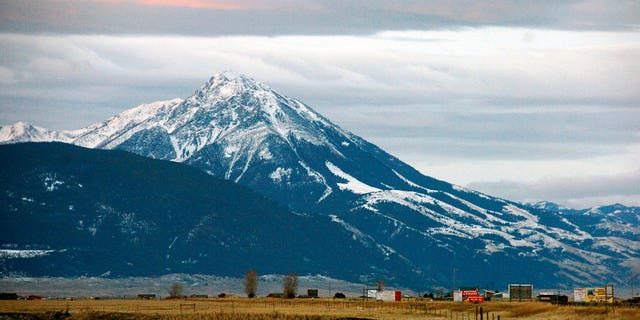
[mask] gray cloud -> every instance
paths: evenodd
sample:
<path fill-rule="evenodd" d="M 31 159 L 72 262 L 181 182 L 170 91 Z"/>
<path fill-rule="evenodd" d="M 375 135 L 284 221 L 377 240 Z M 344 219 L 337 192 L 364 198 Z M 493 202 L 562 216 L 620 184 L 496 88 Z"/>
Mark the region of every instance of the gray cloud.
<path fill-rule="evenodd" d="M 423 105 L 391 106 L 377 106 L 344 107 L 337 109 L 327 109 L 326 114 L 357 133 L 398 154 L 413 153 L 430 153 L 489 160 L 501 159 L 505 160 L 524 159 L 530 160 L 557 159 L 578 159 L 624 152 L 627 146 L 638 142 L 637 132 L 640 127 L 640 109 L 631 107 L 623 108 L 600 107 L 596 108 L 582 107 L 551 106 L 534 110 L 528 109 L 504 109 L 478 105 Z"/>
<path fill-rule="evenodd" d="M 603 204 L 624 203 L 628 205 L 640 206 L 640 170 L 623 174 L 600 176 L 589 176 L 565 178 L 550 178 L 528 183 L 512 181 L 484 182 L 476 182 L 468 184 L 469 188 L 500 196 L 507 199 L 525 202 L 550 201 L 574 208 L 584 208 Z"/>
<path fill-rule="evenodd" d="M 414 118 L 424 122 L 430 117 L 446 117 L 447 126 L 422 127 L 423 133 L 433 137 L 456 135 L 482 141 L 508 131 L 517 124 L 519 130 L 500 139 L 538 139 L 547 142 L 551 136 L 562 133 L 569 143 L 591 133 L 593 141 L 603 143 L 610 137 L 629 142 L 629 127 L 637 127 L 635 112 L 640 95 L 634 84 L 640 82 L 640 62 L 635 58 L 640 52 L 640 36 L 632 33 L 572 33 L 531 30 L 487 29 L 447 32 L 382 34 L 363 37 L 346 36 L 302 37 L 219 37 L 215 38 L 112 36 L 43 36 L 0 34 L 0 78 L 0 97 L 7 108 L 15 99 L 31 99 L 40 96 L 72 103 L 103 102 L 104 106 L 126 108 L 136 103 L 187 96 L 217 70 L 231 69 L 262 79 L 278 90 L 302 100 L 325 113 L 340 113 L 339 109 L 349 107 L 360 113 L 375 116 L 375 110 L 398 109 L 419 114 Z M 539 46 L 511 41 L 524 33 L 538 33 L 547 40 Z M 482 41 L 488 35 L 496 39 L 490 45 Z M 572 40 L 568 48 L 553 45 Z M 574 125 L 572 132 L 563 122 Z M 393 129 L 394 121 L 385 125 Z"/>
<path fill-rule="evenodd" d="M 75 129 L 100 121 L 138 104 L 177 97 L 187 97 L 216 71 L 232 69 L 265 82 L 281 93 L 300 99 L 343 127 L 375 143 L 424 172 L 439 178 L 499 195 L 529 187 L 542 198 L 577 204 L 620 199 L 637 204 L 638 192 L 596 193 L 596 180 L 623 181 L 628 172 L 637 172 L 640 161 L 640 92 L 636 89 L 640 79 L 640 35 L 634 25 L 638 11 L 636 2 L 619 3 L 626 11 L 596 2 L 507 2 L 436 2 L 406 1 L 399 4 L 386 1 L 355 2 L 305 1 L 288 8 L 285 0 L 271 3 L 274 8 L 252 7 L 252 1 L 237 2 L 245 9 L 222 10 L 148 6 L 129 1 L 126 5 L 85 1 L 32 1 L 0 2 L 0 68 L 0 125 L 23 121 L 54 129 Z M 550 190 L 567 189 L 566 196 L 544 191 L 539 181 L 546 181 Z M 513 193 L 513 199 L 523 199 L 523 193 Z M 590 193 L 580 186 L 593 185 Z"/>
<path fill-rule="evenodd" d="M 212 5 L 208 7 L 190 7 L 149 5 L 133 1 L 82 1 L 25 0 L 21 1 L 3 1 L 0 5 L 0 30 L 7 32 L 97 34 L 175 34 L 208 36 L 231 35 L 334 34 L 369 34 L 384 30 L 431 29 L 487 26 L 510 26 L 592 30 L 629 30 L 637 28 L 640 20 L 640 5 L 635 1 L 525 1 L 507 0 L 486 2 L 470 1 L 334 1 L 239 1 L 237 9 L 218 9 L 213 4 L 219 1 L 201 1 Z M 229 7 L 235 2 L 225 2 Z"/>

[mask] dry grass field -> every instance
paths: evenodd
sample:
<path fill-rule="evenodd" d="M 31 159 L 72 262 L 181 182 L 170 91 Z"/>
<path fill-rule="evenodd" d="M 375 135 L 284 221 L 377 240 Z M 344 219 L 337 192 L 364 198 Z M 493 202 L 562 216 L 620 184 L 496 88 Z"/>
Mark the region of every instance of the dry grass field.
<path fill-rule="evenodd" d="M 485 319 L 544 319 L 555 320 L 566 319 L 597 320 L 601 319 L 624 320 L 640 319 L 640 308 L 613 308 L 604 306 L 592 307 L 560 306 L 537 302 L 521 303 L 498 302 L 476 305 L 463 303 L 414 301 L 406 302 L 382 302 L 355 300 L 309 299 L 288 300 L 259 298 L 255 299 L 232 298 L 228 299 L 141 300 L 66 300 L 0 301 L 0 320 L 19 319 L 6 314 L 30 314 L 36 319 L 63 319 L 68 312 L 71 319 L 90 320 L 102 319 L 107 320 L 125 319 L 130 320 L 193 320 L 274 319 L 316 319 L 320 320 L 339 319 L 460 319 L 476 319 L 476 309 L 482 307 Z"/>

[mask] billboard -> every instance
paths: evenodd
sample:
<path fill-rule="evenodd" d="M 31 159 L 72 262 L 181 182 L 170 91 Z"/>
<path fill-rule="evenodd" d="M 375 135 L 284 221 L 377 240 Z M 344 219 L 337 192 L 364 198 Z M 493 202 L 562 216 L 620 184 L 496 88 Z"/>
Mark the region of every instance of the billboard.
<path fill-rule="evenodd" d="M 484 296 L 480 295 L 478 289 L 468 289 L 464 290 L 458 290 L 454 291 L 453 295 L 454 301 L 459 302 L 463 302 L 463 301 L 475 303 L 480 303 L 484 302 Z"/>
<path fill-rule="evenodd" d="M 605 293 L 607 297 L 614 297 L 614 285 L 606 285 L 605 289 L 606 293 Z"/>
<path fill-rule="evenodd" d="M 376 291 L 376 300 L 385 301 L 401 301 L 401 291 Z"/>
<path fill-rule="evenodd" d="M 465 290 L 461 290 L 461 295 L 462 293 L 463 298 L 466 298 L 470 296 L 477 296 L 479 295 L 479 291 L 476 287 L 476 289 Z"/>
<path fill-rule="evenodd" d="M 474 303 L 483 303 L 484 301 L 484 296 L 480 295 L 475 295 L 477 296 L 469 296 L 466 300 L 467 302 Z"/>
<path fill-rule="evenodd" d="M 584 288 L 574 289 L 574 301 L 577 302 L 598 303 L 609 302 L 609 303 L 613 302 L 614 286 L 610 285 L 606 287 Z M 584 290 L 584 300 L 576 300 L 575 293 L 576 290 Z"/>
<path fill-rule="evenodd" d="M 573 296 L 574 302 L 586 302 L 586 289 L 584 288 L 575 288 L 573 292 Z"/>
<path fill-rule="evenodd" d="M 509 289 L 510 301 L 531 301 L 533 298 L 533 288 L 532 284 L 509 284 Z"/>

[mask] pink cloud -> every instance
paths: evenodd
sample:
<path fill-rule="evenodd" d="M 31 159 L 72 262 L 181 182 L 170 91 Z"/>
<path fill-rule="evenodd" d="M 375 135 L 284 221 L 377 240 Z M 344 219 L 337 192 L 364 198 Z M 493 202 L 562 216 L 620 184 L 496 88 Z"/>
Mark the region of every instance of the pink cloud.
<path fill-rule="evenodd" d="M 168 6 L 175 7 L 200 8 L 226 10 L 238 10 L 254 8 L 259 8 L 260 6 L 254 3 L 243 1 L 215 0 L 89 0 L 94 2 L 111 3 L 137 3 L 152 6 Z"/>

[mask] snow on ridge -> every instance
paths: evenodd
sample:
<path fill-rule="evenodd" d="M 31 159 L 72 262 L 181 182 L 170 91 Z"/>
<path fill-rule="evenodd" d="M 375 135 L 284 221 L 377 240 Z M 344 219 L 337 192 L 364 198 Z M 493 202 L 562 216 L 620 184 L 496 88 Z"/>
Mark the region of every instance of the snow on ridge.
<path fill-rule="evenodd" d="M 432 190 L 421 186 L 411 181 L 393 169 L 391 169 L 394 174 L 410 186 L 413 187 L 421 189 L 427 192 L 428 193 L 437 192 L 434 190 Z"/>
<path fill-rule="evenodd" d="M 48 255 L 56 250 L 28 250 L 6 249 L 0 249 L 0 259 L 27 258 L 32 258 L 44 256 Z"/>
<path fill-rule="evenodd" d="M 628 257 L 633 256 L 638 250 L 640 246 L 638 242 L 631 240 L 619 237 L 611 236 L 606 237 L 597 237 L 593 240 L 595 240 L 594 247 L 599 248 L 607 248 L 611 251 L 623 254 Z"/>
<path fill-rule="evenodd" d="M 531 248 L 530 252 L 536 256 L 538 251 L 548 248 L 562 248 L 586 260 L 592 259 L 588 252 L 574 247 L 557 238 L 573 241 L 581 241 L 590 237 L 582 233 L 573 233 L 562 229 L 547 227 L 537 223 L 536 217 L 531 217 L 523 221 L 509 222 L 493 216 L 494 212 L 476 206 L 476 210 L 487 215 L 489 219 L 484 219 L 428 195 L 417 192 L 397 190 L 386 190 L 368 194 L 363 198 L 365 202 L 357 207 L 365 209 L 374 214 L 386 217 L 392 220 L 396 218 L 389 217 L 377 209 L 377 204 L 387 202 L 406 207 L 441 224 L 441 227 L 431 227 L 426 230 L 418 230 L 411 226 L 398 221 L 403 227 L 421 234 L 428 233 L 432 235 L 439 234 L 470 239 L 490 235 L 495 235 L 503 239 L 512 248 Z M 484 253 L 490 254 L 500 251 L 502 248 L 491 240 L 483 239 L 485 243 Z M 505 211 L 511 213 L 515 211 L 520 215 L 528 215 L 523 211 L 515 207 L 505 206 Z M 476 224 L 463 223 L 457 220 L 454 216 L 459 216 L 472 219 Z M 440 213 L 425 206 L 427 204 L 438 206 L 447 212 L 447 215 Z"/>
<path fill-rule="evenodd" d="M 478 226 L 474 226 L 469 229 L 473 234 L 480 235 L 495 235 L 500 237 L 507 241 L 511 247 L 527 247 L 536 248 L 537 246 L 533 243 L 523 239 L 517 239 L 516 237 L 509 233 L 497 228 L 490 228 Z M 485 239 L 485 243 L 490 240 Z M 485 249 L 490 250 L 490 247 Z"/>
<path fill-rule="evenodd" d="M 492 198 L 480 192 L 463 187 L 458 185 L 453 184 L 451 185 L 454 190 L 467 193 L 471 193 L 476 195 L 484 199 L 491 200 Z"/>
<path fill-rule="evenodd" d="M 398 220 L 387 216 L 379 212 L 375 206 L 377 203 L 389 202 L 397 204 L 408 208 L 418 213 L 443 225 L 443 227 L 429 228 L 429 232 L 436 234 L 445 234 L 465 238 L 472 238 L 472 236 L 468 231 L 468 225 L 462 223 L 452 218 L 437 212 L 424 206 L 424 204 L 438 205 L 439 201 L 428 195 L 423 194 L 411 191 L 393 190 L 386 190 L 367 194 L 365 197 L 365 204 L 359 206 L 375 214 L 383 216 L 394 221 Z M 417 229 L 407 226 L 410 229 L 415 231 Z M 424 235 L 424 231 L 417 231 Z"/>
<path fill-rule="evenodd" d="M 346 222 L 335 215 L 330 215 L 331 221 L 337 223 L 340 225 L 346 230 L 352 233 L 352 239 L 360 242 L 364 247 L 370 247 L 372 243 L 385 257 L 385 259 L 389 259 L 390 255 L 394 255 L 406 262 L 411 261 L 405 257 L 397 252 L 391 247 L 377 242 L 374 237 L 364 233 L 362 231 Z"/>
<path fill-rule="evenodd" d="M 352 233 L 353 240 L 357 240 L 367 247 L 369 246 L 369 242 L 367 240 L 371 241 L 372 240 L 370 236 L 366 235 L 361 231 L 357 228 L 353 226 L 341 219 L 335 215 L 329 215 L 329 218 L 330 216 L 332 222 L 338 223 L 340 225 L 346 230 Z"/>
<path fill-rule="evenodd" d="M 60 142 L 67 142 L 71 141 L 74 135 L 73 132 L 67 131 L 53 131 L 24 122 L 20 121 L 11 125 L 1 126 L 0 129 L 0 143 L 34 142 L 51 142 L 55 141 Z"/>
<path fill-rule="evenodd" d="M 149 120 L 159 116 L 161 113 L 166 112 L 182 103 L 183 99 L 177 98 L 172 100 L 160 101 L 143 104 L 125 111 L 102 122 L 96 123 L 78 131 L 80 134 L 71 143 L 84 147 L 95 148 L 101 147 L 108 149 L 114 148 L 140 131 L 159 125 L 163 128 L 164 121 L 160 122 L 156 121 L 145 124 Z"/>
<path fill-rule="evenodd" d="M 283 184 L 281 183 L 286 182 L 288 183 L 289 179 L 289 175 L 290 176 L 292 172 L 291 168 L 287 168 L 287 169 L 280 167 L 279 167 L 269 175 L 273 182 L 279 184 Z"/>
<path fill-rule="evenodd" d="M 503 207 L 504 212 L 523 217 L 526 219 L 520 223 L 524 225 L 531 227 L 536 227 L 540 225 L 538 224 L 539 220 L 538 217 L 523 209 L 516 206 L 512 204 L 508 204 Z"/>
<path fill-rule="evenodd" d="M 354 193 L 359 194 L 363 194 L 381 191 L 381 189 L 370 186 L 360 181 L 354 177 L 348 174 L 329 161 L 325 162 L 326 167 L 330 170 L 332 174 L 347 181 L 346 183 L 337 183 L 338 187 L 342 190 L 348 190 Z"/>

